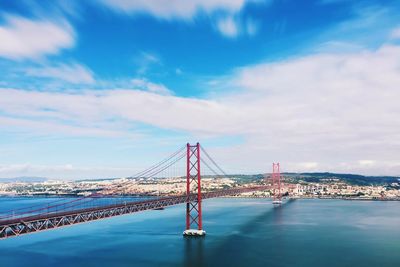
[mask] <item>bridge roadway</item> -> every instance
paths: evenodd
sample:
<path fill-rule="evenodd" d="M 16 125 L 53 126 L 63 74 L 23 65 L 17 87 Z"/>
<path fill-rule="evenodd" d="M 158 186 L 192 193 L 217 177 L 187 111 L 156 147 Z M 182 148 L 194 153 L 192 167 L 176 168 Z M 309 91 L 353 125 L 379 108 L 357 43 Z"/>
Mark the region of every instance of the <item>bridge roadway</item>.
<path fill-rule="evenodd" d="M 150 200 L 134 202 L 128 202 L 121 204 L 116 204 L 59 212 L 51 212 L 4 220 L 0 220 L 0 239 L 53 229 L 57 228 L 106 218 L 148 210 L 157 209 L 187 202 L 187 195 L 181 195 L 154 199 Z M 202 199 L 212 198 L 233 195 L 237 195 L 241 193 L 270 189 L 270 186 L 259 186 L 255 187 L 245 187 L 202 193 Z M 190 201 L 196 201 L 198 194 L 192 194 L 188 197 Z"/>

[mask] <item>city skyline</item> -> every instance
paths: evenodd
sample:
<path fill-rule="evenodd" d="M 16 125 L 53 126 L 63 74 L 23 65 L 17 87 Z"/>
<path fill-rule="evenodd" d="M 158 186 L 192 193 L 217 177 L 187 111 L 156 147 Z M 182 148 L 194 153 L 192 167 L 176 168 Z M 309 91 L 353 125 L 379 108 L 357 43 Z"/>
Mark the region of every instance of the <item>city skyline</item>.
<path fill-rule="evenodd" d="M 189 142 L 200 142 L 223 164 L 224 169 L 239 173 L 268 173 L 272 162 L 280 161 L 284 172 L 328 171 L 374 175 L 400 175 L 399 140 L 400 121 L 398 100 L 400 96 L 400 4 L 395 1 L 368 1 L 358 2 L 337 0 L 289 1 L 247 1 L 243 0 L 177 1 L 162 6 L 159 1 L 41 1 L 0 2 L 0 171 L 0 177 L 35 176 L 70 179 L 130 176 Z"/>

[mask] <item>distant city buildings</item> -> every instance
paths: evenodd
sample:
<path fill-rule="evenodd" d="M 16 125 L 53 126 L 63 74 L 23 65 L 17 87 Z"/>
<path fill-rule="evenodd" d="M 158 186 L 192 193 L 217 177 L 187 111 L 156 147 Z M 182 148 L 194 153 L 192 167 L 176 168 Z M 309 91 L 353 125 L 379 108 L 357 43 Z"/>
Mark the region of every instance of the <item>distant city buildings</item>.
<path fill-rule="evenodd" d="M 150 195 L 154 196 L 177 195 L 185 194 L 186 190 L 186 179 L 181 177 L 174 178 L 130 179 L 125 178 L 119 179 L 84 181 L 50 181 L 30 183 L 26 182 L 16 182 L 0 183 L 0 195 L 51 195 L 64 196 L 89 195 L 95 192 L 106 195 Z M 351 185 L 337 179 L 323 179 L 318 182 L 307 182 L 300 180 L 291 179 L 288 181 L 283 180 L 281 191 L 282 195 L 299 198 L 346 198 L 369 199 L 400 199 L 400 183 L 395 183 L 385 186 L 381 185 L 377 186 L 367 186 Z M 202 192 L 232 188 L 240 186 L 252 186 L 271 183 L 264 179 L 252 180 L 248 182 L 244 179 L 239 180 L 234 178 L 220 178 L 216 179 L 212 178 L 202 178 Z M 245 193 L 236 197 L 271 197 L 272 191 L 264 191 Z"/>

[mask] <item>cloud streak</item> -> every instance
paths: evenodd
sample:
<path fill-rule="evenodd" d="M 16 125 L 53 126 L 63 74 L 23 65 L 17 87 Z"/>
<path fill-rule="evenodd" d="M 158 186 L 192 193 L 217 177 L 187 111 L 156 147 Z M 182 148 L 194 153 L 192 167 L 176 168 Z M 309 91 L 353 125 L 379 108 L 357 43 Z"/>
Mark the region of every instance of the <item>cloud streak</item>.
<path fill-rule="evenodd" d="M 149 91 L 149 92 L 162 95 L 172 95 L 173 93 L 167 87 L 162 84 L 155 83 L 151 82 L 146 79 L 140 78 L 135 78 L 137 79 L 132 79 L 131 82 L 134 87 Z"/>
<path fill-rule="evenodd" d="M 256 2 L 253 0 L 195 0 L 190 1 L 180 0 L 169 1 L 167 5 L 163 0 L 142 0 L 138 1 L 132 0 L 102 0 L 101 2 L 107 6 L 119 11 L 135 14 L 136 13 L 149 13 L 154 16 L 166 19 L 178 18 L 187 20 L 192 18 L 200 12 L 208 13 L 209 14 L 219 10 L 231 13 L 239 12 L 247 2 Z"/>
<path fill-rule="evenodd" d="M 393 29 L 390 35 L 390 38 L 395 40 L 399 40 L 400 38 L 400 27 Z"/>
<path fill-rule="evenodd" d="M 266 63 L 238 68 L 230 74 L 215 80 L 213 86 L 220 89 L 236 89 L 208 99 L 188 98 L 159 93 L 161 89 L 143 91 L 143 80 L 138 80 L 137 89 L 112 89 L 97 91 L 46 92 L 0 89 L 0 111 L 3 117 L 2 128 L 15 127 L 15 119 L 20 120 L 17 127 L 26 127 L 27 132 L 36 126 L 31 123 L 56 123 L 60 128 L 48 127 L 50 132 L 63 127 L 92 127 L 97 130 L 88 134 L 115 136 L 132 133 L 132 124 L 139 123 L 163 129 L 179 131 L 199 139 L 212 136 L 242 136 L 245 143 L 229 148 L 229 153 L 215 151 L 216 155 L 227 160 L 234 166 L 239 166 L 243 156 L 248 160 L 247 168 L 255 168 L 269 161 L 278 160 L 287 163 L 295 171 L 326 168 L 346 169 L 350 161 L 360 170 L 380 171 L 362 160 L 368 158 L 378 158 L 383 162 L 397 160 L 400 147 L 400 107 L 398 103 L 400 92 L 397 86 L 400 82 L 400 46 L 385 45 L 377 49 L 343 54 L 335 53 L 321 53 L 274 63 Z M 399 171 L 397 167 L 387 169 L 392 172 Z M 119 123 L 117 130 L 114 123 Z M 230 155 L 237 155 L 234 159 Z"/>
<path fill-rule="evenodd" d="M 258 25 L 253 20 L 249 19 L 246 22 L 240 21 L 239 14 L 248 3 L 263 3 L 271 1 L 257 0 L 193 0 L 191 1 L 179 0 L 169 1 L 168 5 L 161 0 L 136 1 L 132 0 L 102 0 L 100 2 L 114 10 L 133 15 L 142 13 L 149 14 L 158 18 L 170 20 L 174 19 L 177 20 L 192 21 L 198 14 L 206 14 L 211 17 L 217 31 L 227 38 L 234 38 L 242 34 L 246 34 L 252 36 L 256 34 L 258 30 Z"/>
<path fill-rule="evenodd" d="M 73 63 L 71 64 L 61 64 L 53 66 L 49 66 L 41 67 L 30 68 L 26 70 L 26 74 L 30 76 L 42 78 L 49 78 L 63 81 L 74 84 L 93 84 L 95 81 L 93 73 L 90 69 L 84 66 L 77 63 Z"/>
<path fill-rule="evenodd" d="M 73 47 L 75 41 L 73 29 L 66 21 L 59 22 L 55 22 L 47 20 L 33 20 L 15 16 L 8 15 L 6 17 L 6 24 L 0 26 L 0 57 L 16 60 L 29 59 L 35 59 L 47 55 L 57 54 L 60 50 Z"/>
<path fill-rule="evenodd" d="M 100 177 L 107 178 L 123 177 L 131 175 L 137 172 L 137 169 L 131 168 L 111 167 L 75 166 L 71 164 L 57 165 L 43 165 L 27 163 L 20 164 L 0 165 L 0 178 L 6 178 L 24 176 L 26 175 L 33 176 L 47 177 L 53 179 L 64 179 L 91 178 L 96 178 Z M 60 173 L 63 175 L 60 178 Z"/>

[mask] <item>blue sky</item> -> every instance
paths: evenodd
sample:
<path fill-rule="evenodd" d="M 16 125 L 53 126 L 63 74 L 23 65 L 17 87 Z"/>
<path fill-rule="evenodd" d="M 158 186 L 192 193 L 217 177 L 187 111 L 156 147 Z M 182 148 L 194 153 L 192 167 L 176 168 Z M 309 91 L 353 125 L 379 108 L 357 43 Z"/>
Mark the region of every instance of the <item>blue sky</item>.
<path fill-rule="evenodd" d="M 280 161 L 284 171 L 329 171 L 400 175 L 399 141 L 400 123 L 400 107 L 396 100 L 400 99 L 400 7 L 399 1 L 301 0 L 222 0 L 164 1 L 158 0 L 26 1 L 0 1 L 0 177 L 27 176 L 42 176 L 71 179 L 79 178 L 128 176 L 156 161 L 187 142 L 201 142 L 228 172 L 256 173 L 269 171 L 271 162 Z"/>

